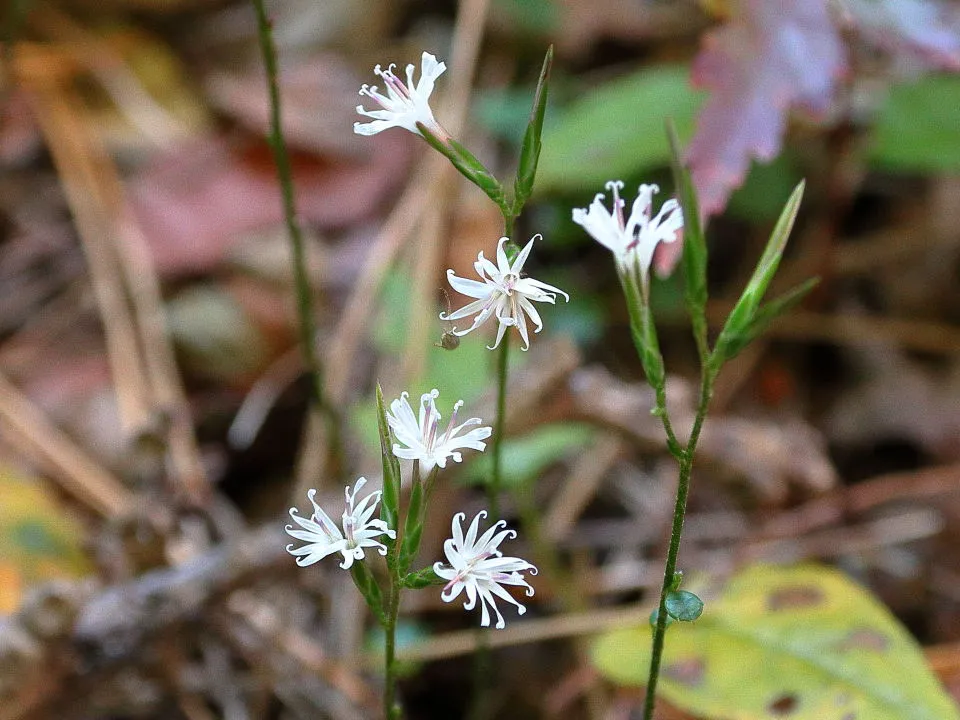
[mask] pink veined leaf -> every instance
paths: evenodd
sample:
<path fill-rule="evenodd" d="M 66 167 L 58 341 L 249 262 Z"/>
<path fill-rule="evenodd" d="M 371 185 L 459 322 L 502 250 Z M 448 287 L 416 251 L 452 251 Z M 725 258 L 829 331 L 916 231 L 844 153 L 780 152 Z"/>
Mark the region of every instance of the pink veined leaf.
<path fill-rule="evenodd" d="M 868 41 L 894 55 L 906 56 L 929 68 L 960 71 L 960 7 L 935 0 L 844 0 L 842 7 L 844 11 L 843 21 Z"/>
<path fill-rule="evenodd" d="M 797 104 L 813 112 L 822 112 L 829 106 L 836 80 L 846 69 L 844 50 L 827 6 L 827 0 L 743 0 L 737 4 L 734 16 L 723 26 L 707 34 L 693 68 L 693 82 L 710 90 L 710 96 L 699 116 L 696 133 L 688 148 L 687 157 L 704 215 L 715 214 L 724 208 L 731 192 L 743 182 L 751 160 L 770 161 L 780 150 L 788 110 Z"/>

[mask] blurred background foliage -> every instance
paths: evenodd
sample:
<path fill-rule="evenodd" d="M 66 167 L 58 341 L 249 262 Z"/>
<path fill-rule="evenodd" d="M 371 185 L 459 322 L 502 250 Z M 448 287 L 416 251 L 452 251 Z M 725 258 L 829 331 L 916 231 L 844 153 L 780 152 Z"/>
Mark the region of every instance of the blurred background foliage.
<path fill-rule="evenodd" d="M 267 132 L 268 106 L 251 5 L 241 0 L 8 0 L 0 8 L 0 627 L 0 718 L 351 718 L 375 716 L 379 678 L 356 653 L 381 642 L 336 566 L 297 573 L 284 549 L 283 513 L 313 486 L 335 507 L 345 483 L 380 475 L 373 394 L 378 379 L 389 398 L 439 389 L 443 416 L 462 398 L 468 415 L 492 419 L 490 336 L 468 335 L 452 352 L 436 345 L 450 328 L 437 314 L 462 300 L 442 292 L 446 267 L 467 276 L 480 250 L 490 257 L 503 227 L 482 196 L 432 160 L 424 143 L 401 130 L 363 139 L 352 133 L 358 89 L 377 63 L 404 66 L 428 49 L 449 64 L 436 92 L 438 117 L 502 179 L 512 174 L 544 51 L 556 47 L 536 194 L 517 227 L 519 241 L 541 232 L 528 271 L 570 293 L 571 303 L 545 308 L 545 330 L 515 362 L 505 461 L 507 519 L 522 532 L 515 551 L 541 567 L 529 613 L 496 637 L 493 693 L 474 705 L 475 717 L 635 718 L 652 588 L 658 584 L 674 477 L 629 338 L 627 316 L 610 256 L 569 219 L 612 180 L 659 183 L 661 201 L 672 194 L 664 119 L 675 121 L 709 219 L 711 328 L 718 328 L 744 283 L 785 200 L 801 178 L 808 189 L 782 271 L 783 288 L 819 274 L 819 289 L 721 376 L 695 476 L 682 566 L 699 574 L 708 611 L 674 649 L 661 717 L 876 717 L 876 678 L 923 690 L 928 717 L 947 718 L 960 691 L 960 138 L 960 12 L 953 0 L 324 0 L 275 0 L 269 4 L 280 55 L 284 120 L 318 308 L 316 343 L 344 430 L 345 461 L 333 465 L 307 408 L 307 382 L 297 349 L 289 258 Z M 468 717 L 476 619 L 423 592 L 404 608 L 407 707 L 411 718 Z M 753 618 L 795 656 L 811 652 L 839 664 L 792 687 L 776 672 L 736 694 L 745 661 L 713 647 L 739 623 L 734 610 L 776 596 L 776 585 L 808 590 L 785 615 Z M 653 294 L 677 417 L 690 415 L 695 354 L 670 253 L 658 254 Z M 467 457 L 438 488 L 421 564 L 436 560 L 452 513 L 481 510 L 489 457 Z M 752 643 L 758 665 L 784 649 Z M 818 713 L 839 685 L 845 702 Z"/>

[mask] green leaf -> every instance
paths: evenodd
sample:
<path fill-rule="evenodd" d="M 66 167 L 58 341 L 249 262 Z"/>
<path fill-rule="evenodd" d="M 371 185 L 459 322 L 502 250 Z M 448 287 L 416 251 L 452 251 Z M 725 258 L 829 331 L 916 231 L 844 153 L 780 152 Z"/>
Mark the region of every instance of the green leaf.
<path fill-rule="evenodd" d="M 960 720 L 960 714 L 927 665 L 919 646 L 888 610 L 864 589 L 837 571 L 813 564 L 789 568 L 753 565 L 730 580 L 719 598 L 711 601 L 696 624 L 676 624 L 668 634 L 658 689 L 670 703 L 698 717 L 728 720 L 906 720 Z M 651 630 L 644 627 L 617 630 L 599 637 L 593 648 L 593 661 L 603 675 L 621 685 L 644 685 L 647 679 Z"/>
<path fill-rule="evenodd" d="M 684 223 L 682 258 L 686 302 L 701 362 L 706 362 L 708 351 L 706 308 L 708 297 L 707 272 L 708 251 L 700 220 L 700 213 L 696 192 L 689 173 L 682 163 L 682 152 L 674 123 L 668 119 L 667 128 L 672 154 L 672 166 L 675 185 L 683 213 Z"/>
<path fill-rule="evenodd" d="M 502 455 L 502 479 L 505 487 L 521 487 L 540 475 L 547 467 L 578 452 L 592 441 L 595 433 L 589 425 L 575 423 L 563 423 L 540 427 L 521 437 L 505 440 Z M 465 482 L 478 485 L 486 482 L 492 471 L 492 455 L 487 451 L 466 469 Z"/>
<path fill-rule="evenodd" d="M 725 212 L 729 215 L 753 223 L 774 223 L 782 210 L 782 203 L 780 198 L 788 196 L 802 179 L 796 159 L 786 150 L 769 162 L 753 162 L 743 185 L 736 189 L 731 196 Z"/>
<path fill-rule="evenodd" d="M 927 75 L 915 83 L 898 85 L 891 88 L 870 135 L 869 159 L 875 164 L 885 168 L 910 172 L 955 172 L 960 170 L 960 76 L 943 74 L 939 75 Z"/>
<path fill-rule="evenodd" d="M 688 67 L 683 65 L 662 65 L 643 70 L 602 84 L 562 111 L 555 122 L 548 123 L 544 131 L 543 149 L 538 172 L 538 191 L 557 190 L 576 192 L 594 192 L 610 179 L 624 179 L 669 164 L 671 153 L 662 128 L 663 117 L 673 117 L 681 137 L 690 137 L 694 124 L 694 117 L 702 96 L 691 87 Z"/>
<path fill-rule="evenodd" d="M 777 270 L 799 209 L 805 185 L 803 180 L 794 190 L 787 202 L 771 234 L 765 249 L 748 284 L 734 308 L 728 317 L 716 343 L 713 362 L 721 364 L 732 357 L 731 353 L 743 336 L 748 336 L 758 308 L 771 281 Z"/>
<path fill-rule="evenodd" d="M 376 405 L 377 409 L 379 438 L 382 458 L 383 486 L 381 501 L 380 519 L 384 521 L 390 529 L 398 530 L 399 520 L 399 494 L 402 481 L 399 461 L 393 453 L 393 437 L 386 418 L 385 407 L 381 386 L 378 381 L 376 388 Z M 384 542 L 389 548 L 393 546 L 394 541 L 387 537 Z M 388 558 L 392 557 L 392 553 L 388 553 Z"/>
<path fill-rule="evenodd" d="M 731 334 L 727 339 L 724 352 L 726 359 L 732 359 L 751 342 L 762 334 L 774 320 L 787 312 L 800 303 L 803 299 L 819 282 L 819 278 L 810 278 L 777 298 L 760 307 L 755 313 L 752 321 L 745 333 L 737 335 Z"/>
<path fill-rule="evenodd" d="M 553 47 L 551 44 L 546 53 L 534 97 L 533 105 L 521 148 L 516 178 L 513 211 L 518 215 L 532 192 L 542 145 L 541 138 L 548 92 L 548 82 L 553 60 Z"/>
<path fill-rule="evenodd" d="M 682 590 L 672 590 L 667 594 L 665 606 L 668 614 L 676 620 L 686 622 L 691 622 L 697 620 L 701 615 L 703 611 L 704 605 L 703 601 L 695 594 L 691 592 Z"/>
<path fill-rule="evenodd" d="M 431 146 L 446 157 L 463 176 L 482 190 L 505 214 L 510 211 L 501 184 L 469 150 L 453 138 L 448 138 L 444 141 L 437 137 L 423 123 L 417 123 L 417 127 L 424 138 Z"/>

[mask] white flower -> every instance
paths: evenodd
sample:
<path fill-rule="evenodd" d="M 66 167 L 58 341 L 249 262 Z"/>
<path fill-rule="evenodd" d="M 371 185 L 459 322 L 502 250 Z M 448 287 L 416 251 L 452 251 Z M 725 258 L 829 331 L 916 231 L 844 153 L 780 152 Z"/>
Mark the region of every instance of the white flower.
<path fill-rule="evenodd" d="M 507 328 L 511 326 L 516 326 L 523 340 L 523 350 L 527 350 L 530 345 L 525 315 L 533 321 L 537 334 L 542 330 L 542 321 L 531 301 L 555 303 L 556 295 L 561 295 L 569 302 L 569 296 L 558 288 L 527 277 L 521 277 L 521 272 L 536 239 L 543 237 L 538 234 L 522 249 L 512 263 L 508 261 L 504 246 L 510 238 L 504 237 L 500 238 L 497 249 L 497 265 L 486 259 L 481 251 L 474 266 L 483 282 L 457 277 L 451 269 L 447 271 L 448 281 L 455 290 L 476 300 L 448 315 L 441 313 L 440 318 L 444 320 L 455 320 L 479 313 L 469 328 L 463 331 L 451 330 L 458 336 L 464 335 L 479 327 L 491 317 L 495 315 L 499 323 L 495 344 L 488 349 L 495 349 L 501 341 Z"/>
<path fill-rule="evenodd" d="M 349 569 L 355 560 L 364 560 L 364 547 L 376 547 L 382 556 L 387 554 L 387 547 L 373 538 L 386 534 L 391 540 L 396 538 L 396 532 L 388 527 L 384 521 L 372 518 L 382 493 L 378 491 L 369 494 L 357 505 L 356 496 L 366 482 L 365 478 L 359 477 L 352 491 L 348 485 L 345 489 L 346 506 L 342 516 L 343 533 L 314 500 L 316 490 L 310 489 L 307 494 L 314 508 L 313 516 L 309 519 L 298 516 L 296 508 L 290 508 L 290 515 L 302 530 L 287 524 L 286 532 L 293 537 L 307 543 L 301 547 L 287 546 L 286 550 L 296 557 L 297 564 L 302 567 L 308 566 L 333 553 L 340 552 L 344 559 L 341 568 Z"/>
<path fill-rule="evenodd" d="M 503 556 L 498 547 L 505 538 L 516 538 L 516 531 L 501 528 L 506 526 L 505 521 L 498 521 L 478 538 L 479 521 L 488 514 L 481 510 L 472 522 L 465 538 L 460 525 L 465 518 L 465 513 L 457 513 L 452 522 L 453 538 L 445 541 L 444 550 L 450 567 L 438 562 L 434 564 L 434 572 L 440 577 L 448 581 L 441 595 L 443 602 L 452 602 L 465 590 L 467 598 L 464 604 L 465 610 L 471 610 L 475 607 L 478 596 L 481 603 L 481 626 L 486 627 L 490 624 L 489 607 L 497 616 L 496 628 L 501 629 L 505 626 L 504 618 L 497 608 L 494 595 L 517 606 L 519 615 L 525 614 L 526 608 L 512 597 L 502 586 L 507 585 L 524 586 L 528 597 L 533 596 L 534 590 L 520 573 L 527 571 L 534 575 L 538 572 L 536 567 L 520 558 Z"/>
<path fill-rule="evenodd" d="M 414 65 L 409 63 L 406 68 L 407 84 L 403 83 L 393 72 L 394 64 L 390 64 L 385 71 L 378 64 L 373 71 L 384 80 L 387 96 L 380 93 L 376 86 L 363 85 L 359 93 L 373 99 L 382 109 L 367 110 L 361 105 L 357 105 L 357 113 L 375 119 L 371 122 L 354 124 L 354 133 L 370 136 L 392 127 L 402 127 L 415 134 L 422 135 L 416 124 L 421 123 L 443 140 L 448 135 L 435 119 L 429 104 L 429 98 L 434 88 L 436 79 L 445 71 L 446 66 L 430 53 L 424 52 L 422 58 L 420 82 L 414 87 L 413 77 Z"/>
<path fill-rule="evenodd" d="M 624 220 L 624 202 L 618 195 L 624 184 L 619 181 L 611 181 L 604 186 L 613 193 L 613 210 L 609 212 L 603 204 L 604 194 L 597 194 L 588 209 L 573 209 L 573 221 L 581 225 L 593 238 L 612 251 L 621 270 L 629 269 L 635 262 L 639 267 L 642 283 L 646 286 L 655 249 L 660 242 L 675 242 L 683 225 L 683 216 L 678 203 L 674 198 L 666 201 L 655 218 L 651 219 L 653 194 L 660 192 L 656 184 L 641 184 L 628 219 Z"/>
<path fill-rule="evenodd" d="M 489 437 L 493 430 L 489 427 L 477 427 L 461 435 L 461 431 L 468 427 L 482 424 L 481 418 L 471 418 L 459 425 L 455 425 L 458 412 L 464 403 L 461 399 L 455 405 L 445 432 L 438 434 L 441 416 L 434 405 L 439 393 L 435 388 L 430 393 L 422 394 L 420 402 L 419 418 L 415 416 L 408 400 L 408 393 L 403 392 L 400 398 L 391 402 L 390 411 L 386 413 L 387 420 L 399 443 L 393 446 L 393 453 L 400 458 L 419 461 L 422 473 L 429 472 L 435 465 L 444 468 L 448 457 L 459 463 L 463 460 L 459 449 L 468 448 L 483 451 L 485 447 L 483 440 Z"/>

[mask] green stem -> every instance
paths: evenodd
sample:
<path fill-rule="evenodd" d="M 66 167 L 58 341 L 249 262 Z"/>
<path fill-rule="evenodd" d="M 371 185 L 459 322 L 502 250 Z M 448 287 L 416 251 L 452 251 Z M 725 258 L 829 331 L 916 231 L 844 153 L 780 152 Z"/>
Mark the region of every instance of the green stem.
<path fill-rule="evenodd" d="M 508 377 L 508 364 L 510 335 L 507 331 L 501 342 L 497 358 L 497 407 L 493 438 L 493 465 L 492 476 L 488 485 L 488 495 L 491 517 L 494 522 L 500 519 L 499 498 L 502 485 L 502 448 L 504 437 L 506 406 L 506 396 Z"/>
<path fill-rule="evenodd" d="M 506 396 L 508 376 L 508 363 L 510 334 L 508 329 L 501 342 L 497 359 L 497 396 L 496 417 L 493 438 L 493 462 L 492 476 L 487 485 L 489 509 L 494 522 L 500 519 L 499 498 L 502 487 L 502 447 L 504 435 Z M 512 236 L 516 214 L 502 210 L 504 225 L 504 236 L 510 239 L 505 246 L 508 257 L 512 257 L 511 248 L 516 248 Z"/>
<path fill-rule="evenodd" d="M 653 716 L 656 690 L 664 645 L 667 622 L 666 600 L 676 572 L 677 562 L 684 521 L 692 467 L 696 449 L 706 416 L 715 374 L 706 364 L 702 370 L 700 394 L 696 417 L 688 442 L 679 459 L 679 478 L 670 540 L 664 572 L 664 577 L 661 590 L 656 625 L 653 638 L 650 668 L 646 692 L 643 719 L 650 720 Z M 666 427 L 666 414 L 663 418 Z"/>
<path fill-rule="evenodd" d="M 396 693 L 397 677 L 395 656 L 396 640 L 396 629 L 399 611 L 401 587 L 398 574 L 391 572 L 391 581 L 385 627 L 385 681 L 384 704 L 384 717 L 388 720 L 395 720 L 403 717 L 402 708 L 396 701 Z"/>
<path fill-rule="evenodd" d="M 316 352 L 313 298 L 307 265 L 304 240 L 297 216 L 291 164 L 282 126 L 282 111 L 278 75 L 277 54 L 272 32 L 272 22 L 267 15 L 264 0 L 252 0 L 256 11 L 258 26 L 258 37 L 266 75 L 270 106 L 270 133 L 268 138 L 273 154 L 281 191 L 285 222 L 291 249 L 301 348 L 306 366 L 311 377 L 311 402 L 325 415 L 329 437 L 329 447 L 335 470 L 339 469 L 342 459 L 339 419 L 334 409 L 325 399 L 322 367 Z"/>

